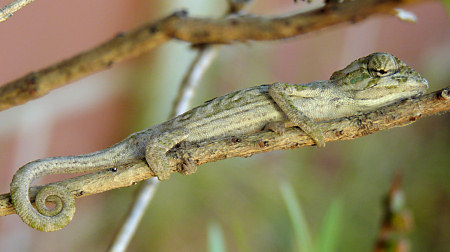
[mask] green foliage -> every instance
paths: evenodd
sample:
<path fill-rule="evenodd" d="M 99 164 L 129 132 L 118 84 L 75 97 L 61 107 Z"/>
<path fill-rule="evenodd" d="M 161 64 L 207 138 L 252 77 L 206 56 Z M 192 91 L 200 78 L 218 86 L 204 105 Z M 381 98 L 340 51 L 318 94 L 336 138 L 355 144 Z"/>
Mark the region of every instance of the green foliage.
<path fill-rule="evenodd" d="M 208 243 L 209 251 L 212 252 L 224 252 L 227 250 L 226 249 L 223 232 L 220 226 L 215 222 L 211 222 L 208 227 Z"/>
<path fill-rule="evenodd" d="M 322 222 L 322 224 L 318 237 L 313 247 L 311 240 L 311 234 L 300 204 L 291 185 L 285 181 L 280 185 L 281 192 L 290 216 L 296 239 L 298 250 L 302 252 L 310 252 L 315 251 L 319 252 L 336 251 L 337 246 L 336 245 L 338 241 L 339 227 L 341 222 L 342 210 L 342 204 L 340 200 L 335 200 L 328 210 Z"/>
<path fill-rule="evenodd" d="M 323 220 L 321 228 L 319 234 L 318 239 L 315 244 L 318 252 L 336 251 L 340 226 L 342 221 L 343 205 L 340 199 L 336 199 L 331 205 L 328 210 Z"/>
<path fill-rule="evenodd" d="M 450 0 L 442 0 L 443 3 L 447 10 L 447 14 L 450 15 Z"/>
<path fill-rule="evenodd" d="M 280 186 L 281 192 L 287 208 L 293 226 L 297 244 L 299 251 L 306 252 L 312 252 L 312 247 L 311 236 L 302 210 L 300 204 L 297 199 L 294 191 L 291 185 L 287 182 L 282 182 Z"/>
<path fill-rule="evenodd" d="M 340 199 L 333 202 L 324 216 L 320 230 L 314 245 L 312 242 L 310 230 L 303 211 L 293 188 L 287 181 L 283 181 L 280 185 L 281 194 L 287 208 L 290 219 L 290 224 L 294 230 L 295 237 L 294 238 L 298 251 L 305 252 L 311 252 L 315 251 L 320 252 L 335 251 L 337 250 L 337 246 L 339 230 L 342 219 L 342 213 L 343 205 Z M 223 232 L 221 226 L 215 222 L 211 222 L 208 227 L 208 251 L 213 252 L 222 252 L 226 251 L 225 241 Z M 242 238 L 244 235 L 240 226 L 235 223 L 235 229 L 234 227 L 235 236 L 239 242 L 239 251 L 249 251 L 247 244 Z"/>

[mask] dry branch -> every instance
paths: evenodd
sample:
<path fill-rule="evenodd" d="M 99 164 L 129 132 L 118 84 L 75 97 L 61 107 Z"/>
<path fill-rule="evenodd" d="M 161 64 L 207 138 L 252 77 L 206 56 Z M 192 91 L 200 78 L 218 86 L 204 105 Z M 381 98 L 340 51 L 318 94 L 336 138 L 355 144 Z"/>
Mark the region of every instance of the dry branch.
<path fill-rule="evenodd" d="M 354 22 L 360 21 L 373 14 L 390 12 L 392 8 L 405 3 L 415 2 L 420 0 L 370 0 L 346 1 L 330 0 L 322 7 L 306 13 L 297 13 L 289 16 L 277 17 L 269 17 L 242 15 L 230 18 L 213 19 L 188 17 L 186 11 L 177 12 L 156 22 L 149 23 L 129 32 L 123 33 L 108 41 L 94 48 L 61 62 L 19 78 L 0 87 L 0 111 L 40 97 L 52 90 L 109 67 L 113 64 L 142 54 L 171 39 L 178 39 L 196 44 L 217 43 L 231 43 L 235 41 L 264 40 L 274 40 L 292 37 L 333 25 L 349 21 Z"/>
<path fill-rule="evenodd" d="M 17 0 L 1 8 L 0 9 L 0 22 L 6 21 L 9 18 L 16 12 L 25 6 L 34 1 L 35 0 Z"/>
<path fill-rule="evenodd" d="M 423 116 L 450 111 L 450 85 L 444 89 L 382 108 L 370 113 L 319 123 L 320 128 L 325 132 L 326 141 L 349 140 L 394 127 L 403 126 L 411 123 Z M 290 128 L 281 136 L 271 131 L 264 131 L 249 135 L 223 138 L 195 143 L 187 143 L 179 145 L 168 152 L 169 160 L 174 172 L 181 166 L 183 158 L 189 157 L 199 165 L 204 163 L 211 162 L 233 157 L 248 157 L 254 154 L 279 149 L 290 149 L 313 145 L 313 141 L 297 128 Z M 70 189 L 76 198 L 103 192 L 122 187 L 126 187 L 154 176 L 144 160 L 133 163 L 119 166 L 115 170 L 110 169 L 61 181 L 56 183 Z M 15 213 L 8 194 L 2 194 L 0 198 L 0 216 L 7 215 Z M 30 194 L 33 202 L 38 187 L 33 187 Z"/>
<path fill-rule="evenodd" d="M 410 251 L 409 242 L 406 235 L 411 232 L 413 227 L 413 217 L 411 212 L 405 207 L 405 196 L 402 189 L 402 175 L 398 172 L 396 172 L 393 179 L 390 189 L 383 202 L 383 214 L 381 224 L 374 248 L 373 252 L 386 252 L 391 251 L 402 252 L 406 252 Z"/>
<path fill-rule="evenodd" d="M 157 178 L 153 178 L 144 181 L 137 190 L 132 203 L 120 227 L 116 232 L 112 241 L 109 246 L 108 251 L 114 252 L 117 251 L 125 251 L 136 231 L 138 226 L 142 219 L 159 185 Z M 197 46 L 198 52 L 184 76 L 179 88 L 170 113 L 169 114 L 169 119 L 184 112 L 189 109 L 191 100 L 194 94 L 196 88 L 199 84 L 202 77 L 218 53 L 220 46 L 216 45 L 205 45 Z M 246 5 L 252 0 L 228 0 L 228 9 L 225 16 L 236 14 L 241 12 Z"/>

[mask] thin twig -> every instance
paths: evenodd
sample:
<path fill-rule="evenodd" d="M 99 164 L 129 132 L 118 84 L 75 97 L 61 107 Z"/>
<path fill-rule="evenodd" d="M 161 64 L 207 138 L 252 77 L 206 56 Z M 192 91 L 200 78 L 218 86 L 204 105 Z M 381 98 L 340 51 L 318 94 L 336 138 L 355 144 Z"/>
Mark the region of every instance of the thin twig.
<path fill-rule="evenodd" d="M 169 119 L 186 111 L 189 107 L 196 88 L 200 83 L 201 78 L 219 52 L 220 46 L 206 45 L 197 46 L 198 50 L 197 55 L 192 62 L 180 85 L 178 92 L 173 104 L 171 112 L 169 114 Z M 151 201 L 160 181 L 155 178 L 152 178 L 144 181 L 137 191 L 133 202 L 119 230 L 116 234 L 110 246 L 109 251 L 114 252 L 118 252 L 125 251 L 135 232 L 147 208 Z M 245 4 L 251 2 L 248 0 L 229 0 L 229 8 L 227 13 L 231 14 L 239 12 L 244 8 Z"/>
<path fill-rule="evenodd" d="M 154 192 L 159 184 L 158 178 L 150 178 L 152 179 L 145 180 L 137 190 L 134 200 L 124 220 L 109 249 L 112 252 L 116 252 L 125 251 L 135 232 L 152 198 Z M 191 64 L 180 86 L 180 88 L 171 113 L 170 114 L 169 118 L 182 113 L 188 109 L 190 101 L 193 96 L 195 87 L 198 85 L 201 77 L 208 67 L 215 55 L 218 47 L 214 48 L 209 46 L 200 49 L 196 57 Z"/>
<path fill-rule="evenodd" d="M 120 228 L 116 234 L 108 250 L 108 251 L 112 252 L 116 252 L 125 251 L 129 243 L 134 235 L 137 228 L 147 208 L 149 203 L 153 197 L 156 191 L 159 180 L 156 178 L 152 178 L 143 182 L 140 187 L 137 191 L 133 202 L 126 217 L 122 223 Z"/>
<path fill-rule="evenodd" d="M 17 11 L 23 7 L 36 0 L 17 0 L 5 6 L 0 9 L 0 22 L 6 21 L 9 18 Z"/>
<path fill-rule="evenodd" d="M 437 114 L 450 111 L 450 86 L 445 88 L 413 99 L 409 99 L 399 103 L 384 107 L 370 113 L 317 123 L 325 135 L 326 141 L 348 140 L 357 138 L 394 127 L 405 126 L 424 116 Z M 313 145 L 315 143 L 310 138 L 297 128 L 290 128 L 282 136 L 270 131 L 263 131 L 248 135 L 213 139 L 195 143 L 185 143 L 171 150 L 167 154 L 173 172 L 176 172 L 186 158 L 190 158 L 198 165 L 234 157 L 248 157 L 254 154 L 281 149 L 290 149 Z M 143 159 L 135 162 L 119 166 L 116 171 L 107 170 L 61 181 L 56 183 L 70 189 L 76 198 L 132 185 L 139 181 L 155 177 Z M 0 216 L 7 215 L 15 213 L 8 194 L 2 194 L 0 198 Z M 30 189 L 31 200 L 33 201 L 37 191 L 37 186 Z"/>
<path fill-rule="evenodd" d="M 186 75 L 184 77 L 177 93 L 177 96 L 174 101 L 171 112 L 169 114 L 169 119 L 184 112 L 190 107 L 190 102 L 192 99 L 195 90 L 199 83 L 201 78 L 213 60 L 217 55 L 221 46 L 215 46 L 205 46 L 202 48 L 200 48 L 195 58 L 191 64 Z"/>
<path fill-rule="evenodd" d="M 115 63 L 140 55 L 172 39 L 177 39 L 197 44 L 224 44 L 238 41 L 261 40 L 276 40 L 295 36 L 326 27 L 349 21 L 358 22 L 373 14 L 382 13 L 389 13 L 395 7 L 401 4 L 422 1 L 420 0 L 370 0 L 348 1 L 330 0 L 324 6 L 306 13 L 302 12 L 287 16 L 277 17 L 265 17 L 253 15 L 237 15 L 233 17 L 216 19 L 200 18 L 189 18 L 186 11 L 177 12 L 158 21 L 146 24 L 132 31 L 120 34 L 114 38 L 99 46 L 56 64 L 24 76 L 0 87 L 0 111 L 19 105 L 42 96 L 54 89 L 109 67 Z"/>

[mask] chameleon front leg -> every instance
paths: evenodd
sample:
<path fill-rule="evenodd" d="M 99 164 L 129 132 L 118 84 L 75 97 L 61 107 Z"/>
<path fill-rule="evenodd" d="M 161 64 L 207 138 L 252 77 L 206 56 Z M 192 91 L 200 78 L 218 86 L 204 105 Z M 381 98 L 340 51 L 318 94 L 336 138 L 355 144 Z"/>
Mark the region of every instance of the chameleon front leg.
<path fill-rule="evenodd" d="M 300 109 L 295 106 L 291 97 L 289 96 L 305 97 L 301 94 L 305 92 L 305 87 L 300 85 L 295 85 L 284 83 L 275 83 L 270 86 L 268 90 L 269 94 L 276 103 L 286 115 L 290 121 L 296 126 L 300 127 L 307 135 L 313 139 L 317 146 L 321 147 L 325 147 L 325 139 L 323 133 L 314 121 L 303 113 Z M 279 125 L 268 125 L 270 129 L 272 127 L 279 128 Z M 280 131 L 280 129 L 275 129 L 276 132 Z"/>
<path fill-rule="evenodd" d="M 157 176 L 159 180 L 165 180 L 169 179 L 171 170 L 166 154 L 167 152 L 177 144 L 186 139 L 189 135 L 189 130 L 186 128 L 177 128 L 175 129 L 167 130 L 150 138 L 146 146 L 146 152 L 145 157 L 148 164 L 153 173 Z M 196 167 L 192 162 L 188 161 L 183 165 L 183 169 L 182 173 L 187 174 L 191 174 L 196 171 Z"/>

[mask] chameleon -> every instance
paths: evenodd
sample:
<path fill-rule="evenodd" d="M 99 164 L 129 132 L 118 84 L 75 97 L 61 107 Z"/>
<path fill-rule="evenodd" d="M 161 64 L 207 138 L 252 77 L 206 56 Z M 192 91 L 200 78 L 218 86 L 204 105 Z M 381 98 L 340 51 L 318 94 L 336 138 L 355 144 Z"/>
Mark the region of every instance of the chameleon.
<path fill-rule="evenodd" d="M 297 127 L 309 136 L 319 148 L 325 145 L 324 134 L 317 125 L 317 122 L 360 114 L 409 98 L 422 94 L 428 87 L 428 81 L 417 72 L 393 55 L 379 52 L 357 59 L 341 70 L 334 72 L 328 80 L 302 84 L 291 84 L 278 82 L 235 91 L 208 101 L 184 113 L 158 125 L 132 134 L 120 142 L 106 149 L 83 155 L 45 158 L 30 162 L 21 167 L 14 176 L 10 188 L 12 202 L 16 212 L 25 223 L 40 231 L 56 231 L 67 225 L 75 214 L 75 201 L 71 192 L 63 186 L 53 185 L 44 186 L 38 193 L 35 200 L 36 210 L 32 205 L 29 198 L 29 189 L 33 180 L 38 177 L 51 174 L 92 172 L 111 168 L 137 160 L 145 159 L 151 170 L 160 181 L 169 179 L 171 171 L 166 153 L 176 145 L 184 141 L 189 142 L 207 141 L 213 138 L 244 135 L 264 130 L 271 130 L 281 135 L 287 127 Z M 183 160 L 183 167 L 179 172 L 190 175 L 197 170 L 193 160 Z M 50 209 L 45 205 L 48 200 L 56 205 Z"/>

